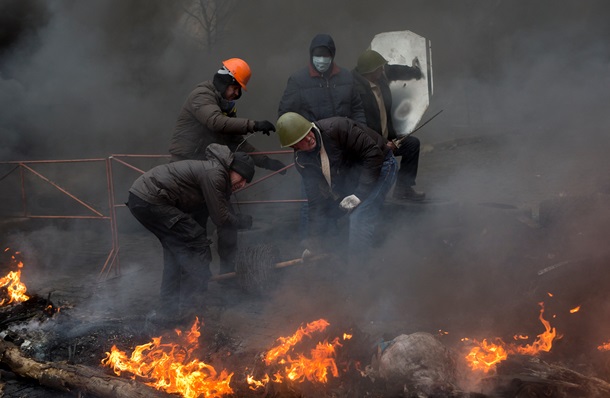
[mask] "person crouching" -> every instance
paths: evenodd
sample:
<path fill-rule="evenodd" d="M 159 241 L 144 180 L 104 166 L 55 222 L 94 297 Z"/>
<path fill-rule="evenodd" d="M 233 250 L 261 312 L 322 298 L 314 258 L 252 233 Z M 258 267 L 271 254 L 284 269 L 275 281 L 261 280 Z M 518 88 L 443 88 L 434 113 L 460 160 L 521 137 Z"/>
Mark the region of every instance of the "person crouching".
<path fill-rule="evenodd" d="M 201 225 L 193 218 L 192 213 L 201 210 L 206 210 L 215 226 L 229 226 L 238 229 L 250 228 L 252 224 L 252 216 L 244 214 L 235 214 L 229 201 L 232 193 L 242 188 L 253 179 L 255 171 L 254 163 L 250 156 L 243 152 L 232 153 L 226 145 L 210 144 L 206 150 L 207 160 L 183 160 L 157 166 L 146 172 L 135 181 L 129 190 L 128 207 L 135 218 L 158 238 L 163 248 L 164 264 L 160 293 L 160 312 L 162 316 L 175 318 L 188 313 L 199 303 L 200 297 L 207 289 L 207 284 L 211 276 L 210 265 L 212 259 L 210 244 L 205 227 Z"/>

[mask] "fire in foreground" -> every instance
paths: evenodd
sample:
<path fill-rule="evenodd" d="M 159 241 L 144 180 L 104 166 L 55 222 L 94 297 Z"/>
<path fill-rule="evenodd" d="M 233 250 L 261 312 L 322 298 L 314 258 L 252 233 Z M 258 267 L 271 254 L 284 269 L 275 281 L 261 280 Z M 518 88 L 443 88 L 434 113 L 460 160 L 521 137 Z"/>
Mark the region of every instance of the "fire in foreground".
<path fill-rule="evenodd" d="M 0 279 L 0 289 L 3 289 L 3 295 L 4 297 L 0 301 L 0 306 L 27 301 L 30 297 L 26 295 L 27 287 L 21 280 L 21 269 L 23 266 L 23 262 L 16 259 L 14 254 L 11 257 L 11 263 L 17 266 L 17 271 L 11 271 L 5 276 Z M 3 251 L 7 252 L 10 248 L 7 248 Z M 4 293 L 4 288 L 7 292 Z"/>
<path fill-rule="evenodd" d="M 467 362 L 472 370 L 481 370 L 486 373 L 493 369 L 496 364 L 508 358 L 508 354 L 517 354 L 533 356 L 537 355 L 541 351 L 548 352 L 551 350 L 553 340 L 558 336 L 555 328 L 551 327 L 550 323 L 543 318 L 544 309 L 544 305 L 541 301 L 539 304 L 541 308 L 539 318 L 545 328 L 544 332 L 538 335 L 536 340 L 531 344 L 520 346 L 506 343 L 499 338 L 496 339 L 496 343 L 488 343 L 486 339 L 481 342 L 474 340 L 472 341 L 475 346 L 471 350 L 466 357 Z M 517 335 L 515 339 L 521 339 Z"/>
<path fill-rule="evenodd" d="M 177 342 L 163 343 L 161 337 L 152 338 L 152 342 L 136 347 L 130 356 L 114 346 L 102 361 L 103 365 L 111 367 L 118 376 L 123 372 L 128 372 L 132 374 L 132 378 L 143 378 L 146 384 L 169 393 L 177 393 L 186 398 L 207 397 L 216 397 L 234 393 L 230 385 L 232 374 L 223 369 L 219 374 L 213 366 L 194 358 L 193 353 L 198 347 L 198 340 L 200 335 L 198 318 L 196 319 L 190 330 L 186 333 L 176 329 Z"/>

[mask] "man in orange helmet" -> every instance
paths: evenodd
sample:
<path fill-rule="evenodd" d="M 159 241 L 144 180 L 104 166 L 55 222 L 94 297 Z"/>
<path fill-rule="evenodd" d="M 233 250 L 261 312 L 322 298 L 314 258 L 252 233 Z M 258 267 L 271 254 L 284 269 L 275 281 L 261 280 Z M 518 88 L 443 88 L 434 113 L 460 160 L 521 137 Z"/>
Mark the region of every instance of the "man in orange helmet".
<path fill-rule="evenodd" d="M 242 89 L 246 90 L 251 74 L 250 66 L 243 60 L 236 57 L 222 61 L 222 66 L 214 75 L 212 80 L 205 81 L 197 85 L 187 98 L 178 116 L 170 146 L 171 161 L 190 159 L 206 160 L 206 148 L 213 143 L 225 145 L 234 153 L 237 149 L 246 153 L 257 152 L 257 149 L 245 140 L 247 133 L 262 132 L 268 136 L 276 127 L 268 120 L 254 120 L 236 117 L 235 101 L 241 97 Z M 217 230 L 218 238 L 218 252 L 220 259 L 220 273 L 233 272 L 237 246 L 237 230 L 232 226 L 219 226 Z M 286 164 L 265 155 L 252 155 L 255 165 L 262 168 L 285 173 Z M 204 211 L 193 215 L 195 219 L 205 228 L 208 216 Z"/>
<path fill-rule="evenodd" d="M 253 152 L 257 149 L 248 143 L 243 141 L 246 134 L 260 131 L 267 135 L 276 128 L 269 120 L 258 121 L 237 117 L 235 102 L 242 94 L 242 89 L 247 90 L 247 84 L 251 76 L 250 66 L 243 60 L 236 57 L 223 61 L 222 66 L 215 74 L 212 80 L 202 82 L 189 94 L 178 116 L 170 146 L 169 151 L 172 156 L 172 161 L 190 159 L 205 159 L 205 148 L 212 143 L 217 143 L 228 146 L 234 152 L 238 145 L 243 152 Z M 276 171 L 286 166 L 279 161 L 263 155 L 254 155 L 253 159 L 258 167 Z"/>

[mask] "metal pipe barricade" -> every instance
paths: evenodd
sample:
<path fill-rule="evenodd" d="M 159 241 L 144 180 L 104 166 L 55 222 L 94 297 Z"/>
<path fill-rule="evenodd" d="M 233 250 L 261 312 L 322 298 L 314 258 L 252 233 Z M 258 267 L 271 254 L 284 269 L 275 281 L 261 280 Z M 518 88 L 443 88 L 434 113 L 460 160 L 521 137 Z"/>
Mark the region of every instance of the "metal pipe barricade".
<path fill-rule="evenodd" d="M 113 154 L 105 158 L 50 160 L 0 161 L 0 165 L 14 165 L 14 168 L 0 178 L 0 183 L 14 171 L 19 170 L 19 180 L 21 199 L 21 208 L 20 217 L 34 219 L 89 219 L 108 220 L 111 237 L 111 245 L 105 261 L 98 275 L 98 282 L 108 279 L 111 275 L 120 276 L 120 263 L 119 258 L 120 244 L 116 209 L 125 205 L 117 202 L 115 198 L 116 178 L 113 168 L 114 162 L 140 174 L 146 172 L 131 163 L 131 159 L 169 159 L 170 155 L 140 154 Z M 32 166 L 50 164 L 78 164 L 80 163 L 103 163 L 106 178 L 107 212 L 94 207 L 76 194 L 58 184 L 39 170 L 35 170 Z M 26 175 L 31 175 L 52 187 L 63 195 L 73 200 L 90 213 L 90 215 L 44 215 L 32 214 L 28 206 L 28 193 L 26 189 Z M 302 203 L 307 199 L 271 199 L 265 200 L 235 201 L 236 204 L 263 204 Z M 295 163 L 290 163 L 285 167 L 255 180 L 239 191 L 245 190 L 262 183 L 282 172 L 293 167 Z M 262 154 L 266 155 L 293 154 L 293 150 L 284 150 L 280 151 L 261 151 L 249 153 L 253 155 Z"/>

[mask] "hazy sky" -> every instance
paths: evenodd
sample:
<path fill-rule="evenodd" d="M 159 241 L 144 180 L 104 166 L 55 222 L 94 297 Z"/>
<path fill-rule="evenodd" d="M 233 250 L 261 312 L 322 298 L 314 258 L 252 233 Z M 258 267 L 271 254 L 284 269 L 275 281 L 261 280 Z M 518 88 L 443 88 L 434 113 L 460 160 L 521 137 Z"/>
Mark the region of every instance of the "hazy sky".
<path fill-rule="evenodd" d="M 184 31 L 184 12 L 179 2 L 160 2 L 97 0 L 84 3 L 73 1 L 4 0 L 0 6 L 0 130 L 3 142 L 0 159 L 75 157 L 130 152 L 166 153 L 174 122 L 184 99 L 194 84 L 210 78 L 223 58 L 237 56 L 246 59 L 254 69 L 250 86 L 238 104 L 240 117 L 275 120 L 278 103 L 288 75 L 306 62 L 309 42 L 316 33 L 331 33 L 337 45 L 337 62 L 351 70 L 359 53 L 367 47 L 375 33 L 394 30 L 410 30 L 432 40 L 435 93 L 430 109 L 446 110 L 427 140 L 440 141 L 482 124 L 497 126 L 496 131 L 528 128 L 547 130 L 581 130 L 609 125 L 606 114 L 610 31 L 606 19 L 610 6 L 605 1 L 502 1 L 498 0 L 384 1 L 374 8 L 369 2 L 343 0 L 327 2 L 236 1 L 223 42 L 209 52 L 199 47 Z M 276 142 L 267 140 L 259 145 L 275 147 Z"/>

